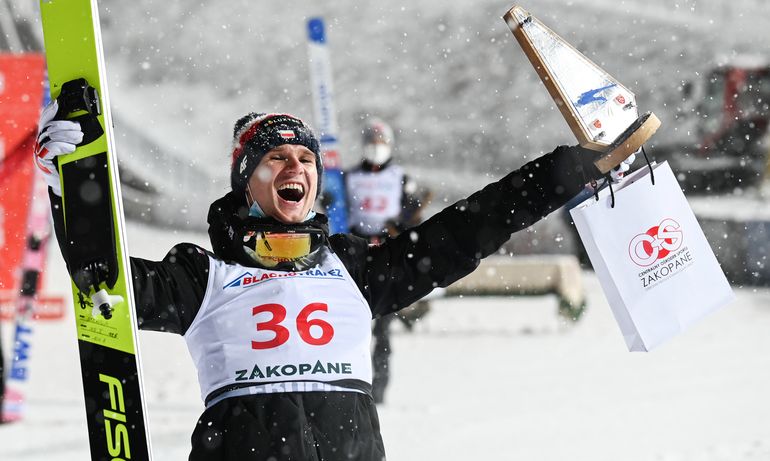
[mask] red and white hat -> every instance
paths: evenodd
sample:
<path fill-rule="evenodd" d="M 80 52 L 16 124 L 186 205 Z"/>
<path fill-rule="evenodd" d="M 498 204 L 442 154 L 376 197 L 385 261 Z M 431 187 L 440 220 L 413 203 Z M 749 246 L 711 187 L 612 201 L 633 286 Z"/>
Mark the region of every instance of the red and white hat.
<path fill-rule="evenodd" d="M 303 145 L 316 154 L 316 167 L 318 171 L 318 191 L 321 191 L 321 180 L 323 172 L 323 164 L 320 155 L 320 147 L 317 139 L 310 128 L 300 119 L 287 114 L 249 113 L 237 121 L 234 127 L 231 169 L 231 186 L 234 191 L 244 191 L 251 175 L 265 154 L 271 150 L 281 145 L 288 144 Z"/>

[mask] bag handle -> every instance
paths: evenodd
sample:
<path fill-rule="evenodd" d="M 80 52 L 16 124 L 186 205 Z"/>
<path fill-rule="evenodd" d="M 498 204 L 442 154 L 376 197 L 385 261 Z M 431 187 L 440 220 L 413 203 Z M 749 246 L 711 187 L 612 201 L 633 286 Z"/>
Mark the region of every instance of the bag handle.
<path fill-rule="evenodd" d="M 615 199 L 614 190 L 612 184 L 612 180 L 609 171 L 605 176 L 605 180 L 610 190 L 611 198 L 611 208 L 615 208 Z M 650 171 L 650 176 L 653 187 L 655 184 L 654 171 L 650 161 L 643 146 L 641 146 L 641 150 Z M 594 196 L 596 201 L 600 200 L 599 199 L 599 191 L 601 188 L 596 180 L 592 179 L 590 183 L 594 190 Z"/>
<path fill-rule="evenodd" d="M 654 171 L 648 157 L 644 148 L 642 145 L 641 149 L 648 167 L 650 171 L 650 175 L 653 187 L 655 185 L 654 172 Z"/>

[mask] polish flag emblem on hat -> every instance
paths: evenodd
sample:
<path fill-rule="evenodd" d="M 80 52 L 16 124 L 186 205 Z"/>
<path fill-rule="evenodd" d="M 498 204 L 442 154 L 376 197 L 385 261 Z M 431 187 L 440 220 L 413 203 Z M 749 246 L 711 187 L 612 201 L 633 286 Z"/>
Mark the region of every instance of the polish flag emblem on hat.
<path fill-rule="evenodd" d="M 284 139 L 295 139 L 296 135 L 294 131 L 292 130 L 277 130 L 278 134 Z"/>

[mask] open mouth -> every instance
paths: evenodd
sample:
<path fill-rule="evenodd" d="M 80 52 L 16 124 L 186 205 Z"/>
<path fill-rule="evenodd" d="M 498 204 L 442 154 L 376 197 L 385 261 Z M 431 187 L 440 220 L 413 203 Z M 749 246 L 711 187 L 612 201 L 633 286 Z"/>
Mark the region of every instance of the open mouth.
<path fill-rule="evenodd" d="M 304 197 L 305 193 L 304 188 L 301 184 L 297 183 L 289 183 L 281 185 L 278 189 L 277 194 L 283 199 L 289 201 L 295 202 L 299 202 Z"/>

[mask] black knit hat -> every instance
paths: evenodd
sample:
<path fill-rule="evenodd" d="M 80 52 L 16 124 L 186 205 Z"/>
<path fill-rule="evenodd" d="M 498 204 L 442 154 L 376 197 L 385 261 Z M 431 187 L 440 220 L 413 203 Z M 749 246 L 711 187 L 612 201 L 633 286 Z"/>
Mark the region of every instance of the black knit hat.
<path fill-rule="evenodd" d="M 234 127 L 231 172 L 231 186 L 233 191 L 240 192 L 245 190 L 251 175 L 265 154 L 272 149 L 285 144 L 292 144 L 305 146 L 315 154 L 318 177 L 317 193 L 320 193 L 323 168 L 319 143 L 312 131 L 301 119 L 285 114 L 249 113 L 238 120 Z"/>

